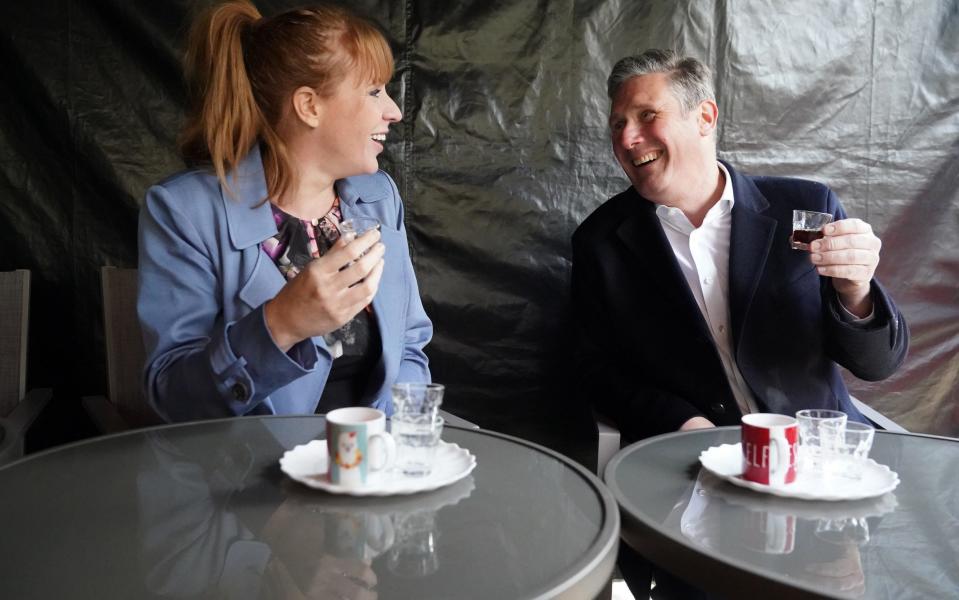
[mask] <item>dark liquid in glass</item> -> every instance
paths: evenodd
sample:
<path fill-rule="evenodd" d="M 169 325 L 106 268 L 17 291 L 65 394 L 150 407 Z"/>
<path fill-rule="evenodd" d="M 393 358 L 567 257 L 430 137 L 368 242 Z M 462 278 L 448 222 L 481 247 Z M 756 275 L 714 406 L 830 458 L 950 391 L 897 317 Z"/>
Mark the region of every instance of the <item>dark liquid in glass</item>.
<path fill-rule="evenodd" d="M 808 250 L 810 243 L 823 237 L 823 232 L 820 230 L 794 230 L 790 238 L 791 247 L 798 249 Z"/>

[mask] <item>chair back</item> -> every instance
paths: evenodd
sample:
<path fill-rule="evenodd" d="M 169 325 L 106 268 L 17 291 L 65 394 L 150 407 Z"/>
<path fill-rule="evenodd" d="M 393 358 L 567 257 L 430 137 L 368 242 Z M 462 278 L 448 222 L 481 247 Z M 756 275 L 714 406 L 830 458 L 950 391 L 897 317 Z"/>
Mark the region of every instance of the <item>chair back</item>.
<path fill-rule="evenodd" d="M 101 268 L 101 285 L 103 301 L 104 335 L 106 350 L 109 401 L 114 405 L 121 417 L 133 427 L 159 424 L 163 422 L 147 402 L 143 385 L 143 373 L 146 355 L 136 308 L 138 288 L 138 275 L 136 269 L 105 266 Z"/>
<path fill-rule="evenodd" d="M 25 395 L 30 287 L 30 273 L 27 269 L 0 273 L 0 418 L 8 416 Z"/>

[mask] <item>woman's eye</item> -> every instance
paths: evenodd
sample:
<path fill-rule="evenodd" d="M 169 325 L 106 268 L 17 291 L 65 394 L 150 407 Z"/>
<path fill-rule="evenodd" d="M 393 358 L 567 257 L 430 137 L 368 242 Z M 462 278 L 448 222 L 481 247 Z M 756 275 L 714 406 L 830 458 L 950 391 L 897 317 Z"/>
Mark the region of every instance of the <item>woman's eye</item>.
<path fill-rule="evenodd" d="M 382 94 L 382 90 L 381 88 L 377 88 L 372 90 L 369 94 L 374 97 L 378 97 Z"/>
<path fill-rule="evenodd" d="M 644 122 L 648 122 L 654 119 L 655 113 L 652 111 L 645 111 L 641 114 L 641 118 Z"/>

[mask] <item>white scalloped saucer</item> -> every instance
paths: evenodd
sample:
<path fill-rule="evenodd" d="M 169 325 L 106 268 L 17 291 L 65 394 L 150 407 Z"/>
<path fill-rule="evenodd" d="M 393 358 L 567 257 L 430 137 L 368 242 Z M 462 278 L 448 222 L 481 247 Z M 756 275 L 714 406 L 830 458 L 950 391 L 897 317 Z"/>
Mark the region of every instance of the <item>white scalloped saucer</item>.
<path fill-rule="evenodd" d="M 774 486 L 748 481 L 742 478 L 742 455 L 740 443 L 712 446 L 701 453 L 699 459 L 704 468 L 715 475 L 738 486 L 752 490 L 782 497 L 826 501 L 855 500 L 880 496 L 893 490 L 900 484 L 898 473 L 868 458 L 863 467 L 863 479 L 855 481 L 838 478 L 826 480 L 814 477 L 803 477 L 801 471 L 797 476 L 796 481 L 788 485 Z"/>
<path fill-rule="evenodd" d="M 285 452 L 279 461 L 281 470 L 293 479 L 312 488 L 319 489 L 332 493 L 359 496 L 382 496 L 408 494 L 431 490 L 451 484 L 467 476 L 476 467 L 476 458 L 469 451 L 455 444 L 440 441 L 437 448 L 432 471 L 429 475 L 421 477 L 410 477 L 392 469 L 370 473 L 367 486 L 359 489 L 345 488 L 339 485 L 330 483 L 327 475 L 328 469 L 328 452 L 325 440 L 313 440 L 306 444 L 299 445 Z"/>

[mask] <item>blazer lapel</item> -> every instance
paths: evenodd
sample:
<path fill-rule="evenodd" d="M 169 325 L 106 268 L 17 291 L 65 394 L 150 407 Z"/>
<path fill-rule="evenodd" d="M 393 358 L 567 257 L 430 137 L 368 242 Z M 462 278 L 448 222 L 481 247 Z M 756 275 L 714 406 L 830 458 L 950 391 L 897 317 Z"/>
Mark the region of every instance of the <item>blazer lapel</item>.
<path fill-rule="evenodd" d="M 750 307 L 763 274 L 774 236 L 777 224 L 775 219 L 760 214 L 770 205 L 752 182 L 736 173 L 728 164 L 724 162 L 733 180 L 734 204 L 732 215 L 729 266 L 729 302 L 733 333 L 733 342 L 737 350 L 748 315 Z"/>
<path fill-rule="evenodd" d="M 617 236 L 632 257 L 629 263 L 639 266 L 644 272 L 642 276 L 652 287 L 651 293 L 663 295 L 666 304 L 682 307 L 681 313 L 696 315 L 695 321 L 699 334 L 708 339 L 711 339 L 706 323 L 677 261 L 671 246 L 655 213 L 656 205 L 637 194 L 636 201 L 639 206 L 636 212 L 625 218 L 615 232 Z"/>

